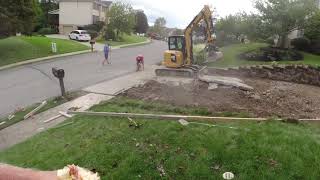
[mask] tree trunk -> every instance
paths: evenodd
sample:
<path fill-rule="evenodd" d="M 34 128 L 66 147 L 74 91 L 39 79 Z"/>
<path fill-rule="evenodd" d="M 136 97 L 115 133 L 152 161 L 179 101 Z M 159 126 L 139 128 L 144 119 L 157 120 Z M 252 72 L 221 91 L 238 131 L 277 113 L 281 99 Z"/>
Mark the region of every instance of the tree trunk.
<path fill-rule="evenodd" d="M 286 34 L 281 34 L 283 35 L 279 36 L 279 41 L 278 39 L 277 47 L 282 48 L 288 48 L 288 35 Z"/>

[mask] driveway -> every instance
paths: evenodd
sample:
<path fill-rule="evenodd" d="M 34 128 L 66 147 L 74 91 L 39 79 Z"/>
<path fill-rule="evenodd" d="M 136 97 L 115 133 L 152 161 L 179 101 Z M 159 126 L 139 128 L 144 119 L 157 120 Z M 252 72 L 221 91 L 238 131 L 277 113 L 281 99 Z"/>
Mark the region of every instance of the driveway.
<path fill-rule="evenodd" d="M 79 90 L 92 85 L 135 71 L 135 56 L 142 53 L 145 57 L 145 61 L 146 65 L 151 65 L 160 62 L 163 56 L 163 52 L 167 47 L 166 42 L 154 41 L 151 44 L 127 48 L 116 49 L 111 52 L 111 65 L 102 66 L 103 54 L 102 52 L 98 52 L 59 58 L 49 61 L 26 65 L 11 69 L 0 71 L 0 97 L 1 101 L 0 106 L 0 118 L 11 113 L 18 108 L 27 106 L 44 100 L 48 98 L 60 95 L 58 80 L 54 78 L 51 72 L 51 68 L 54 67 L 62 68 L 66 71 L 65 82 L 66 90 L 70 91 Z"/>

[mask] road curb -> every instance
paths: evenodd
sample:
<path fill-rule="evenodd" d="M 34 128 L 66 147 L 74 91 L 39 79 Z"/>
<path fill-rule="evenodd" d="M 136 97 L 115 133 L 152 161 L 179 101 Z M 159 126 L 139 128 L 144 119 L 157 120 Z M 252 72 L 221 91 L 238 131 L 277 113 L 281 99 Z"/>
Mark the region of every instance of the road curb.
<path fill-rule="evenodd" d="M 82 54 L 89 53 L 92 51 L 90 50 L 83 50 L 85 51 L 80 51 L 69 53 L 62 54 L 51 56 L 44 57 L 40 58 L 32 59 L 16 63 L 3 66 L 0 67 L 0 71 L 3 70 L 4 70 L 20 66 L 28 64 L 50 60 L 57 58 L 70 56 Z"/>

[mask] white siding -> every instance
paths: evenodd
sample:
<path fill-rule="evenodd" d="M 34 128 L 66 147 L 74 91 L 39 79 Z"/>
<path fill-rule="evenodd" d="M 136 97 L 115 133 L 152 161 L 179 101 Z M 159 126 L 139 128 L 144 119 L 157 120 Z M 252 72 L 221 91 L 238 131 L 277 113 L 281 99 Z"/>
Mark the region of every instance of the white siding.
<path fill-rule="evenodd" d="M 59 24 L 62 25 L 74 25 L 81 26 L 85 25 L 92 24 L 92 11 L 93 7 L 92 2 L 77 2 L 79 3 L 73 2 L 60 2 L 59 7 L 60 5 L 60 11 Z"/>

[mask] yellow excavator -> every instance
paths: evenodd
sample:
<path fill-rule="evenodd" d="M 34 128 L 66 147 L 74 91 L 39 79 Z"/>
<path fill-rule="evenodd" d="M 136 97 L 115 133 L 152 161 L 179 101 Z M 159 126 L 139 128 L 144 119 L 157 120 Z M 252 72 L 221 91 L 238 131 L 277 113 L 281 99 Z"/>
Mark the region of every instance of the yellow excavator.
<path fill-rule="evenodd" d="M 206 48 L 212 50 L 210 49 L 214 49 L 214 39 L 212 36 L 214 32 L 212 17 L 212 12 L 207 4 L 205 5 L 198 15 L 194 18 L 184 31 L 184 35 L 178 36 L 172 36 L 168 37 L 168 44 L 169 48 L 164 53 L 164 59 L 162 65 L 166 67 L 160 68 L 155 70 L 157 76 L 174 76 L 193 77 L 195 73 L 199 70 L 199 66 L 192 64 L 194 63 L 193 54 L 193 50 L 192 33 L 195 28 L 199 25 L 199 23 L 203 22 L 205 31 L 206 38 Z"/>

